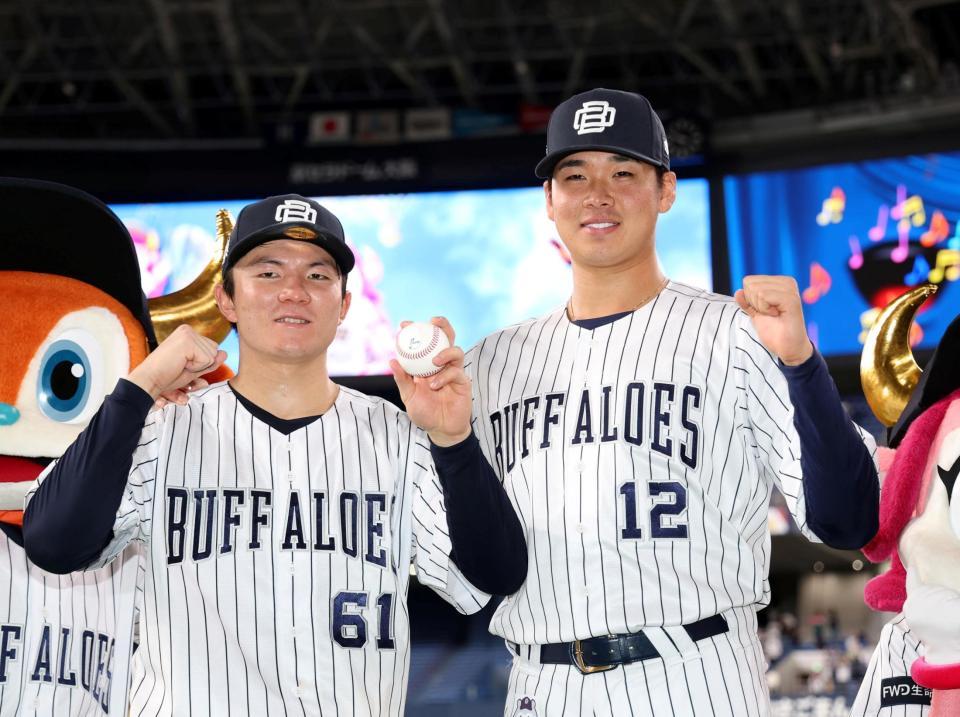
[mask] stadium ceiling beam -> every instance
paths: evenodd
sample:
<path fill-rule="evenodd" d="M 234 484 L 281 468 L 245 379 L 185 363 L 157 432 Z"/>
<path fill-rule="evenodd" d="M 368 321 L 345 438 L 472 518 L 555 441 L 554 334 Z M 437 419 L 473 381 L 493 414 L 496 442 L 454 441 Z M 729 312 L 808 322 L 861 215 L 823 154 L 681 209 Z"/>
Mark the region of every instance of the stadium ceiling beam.
<path fill-rule="evenodd" d="M 582 83 L 586 58 L 586 49 L 589 45 L 596 31 L 597 21 L 595 15 L 589 15 L 586 20 L 579 37 L 579 42 L 574 50 L 565 82 L 563 96 L 570 97 Z"/>
<path fill-rule="evenodd" d="M 531 104 L 537 104 L 539 100 L 536 86 L 528 60 L 525 55 L 518 37 L 516 27 L 517 23 L 515 15 L 511 6 L 511 0 L 500 0 L 499 7 L 505 33 L 509 48 L 509 56 L 524 100 Z"/>
<path fill-rule="evenodd" d="M 384 48 L 378 40 L 372 36 L 366 27 L 359 25 L 349 13 L 344 11 L 340 3 L 335 2 L 334 7 L 341 21 L 345 23 L 350 31 L 363 47 L 385 66 L 420 99 L 431 105 L 436 103 L 433 89 L 411 70 L 406 60 L 393 57 Z"/>
<path fill-rule="evenodd" d="M 887 6 L 895 19 L 896 25 L 902 28 L 904 35 L 906 47 L 912 52 L 917 59 L 920 67 L 929 82 L 935 82 L 939 75 L 939 70 L 937 60 L 926 46 L 921 37 L 921 32 L 911 14 L 902 3 L 895 0 L 887 0 Z"/>
<path fill-rule="evenodd" d="M 723 23 L 726 30 L 737 38 L 733 42 L 734 49 L 756 95 L 763 98 L 768 92 L 753 48 L 749 42 L 742 38 L 742 29 L 739 16 L 731 0 L 714 0 L 714 4 L 719 12 Z"/>
<path fill-rule="evenodd" d="M 68 76 L 63 72 L 44 69 L 25 68 L 22 73 L 22 83 L 74 81 L 78 83 L 103 80 L 106 74 L 103 67 L 72 70 Z M 298 68 L 310 62 L 299 60 L 293 63 L 285 62 L 259 61 L 245 70 L 250 78 L 261 78 L 276 74 L 294 77 Z M 213 78 L 230 72 L 230 63 L 218 59 L 202 64 L 198 61 L 184 66 L 184 72 L 188 77 Z M 571 51 L 567 46 L 553 46 L 526 51 L 525 57 L 537 63 L 569 62 Z M 449 66 L 449 57 L 445 51 L 420 56 L 405 63 L 412 71 L 433 71 Z M 124 69 L 124 75 L 133 80 L 140 81 L 164 80 L 168 69 L 159 65 Z M 362 70 L 364 66 L 358 59 L 338 57 L 331 59 L 319 59 L 324 70 L 336 73 Z M 621 60 L 624 56 L 618 45 L 608 47 L 594 47 L 587 50 L 587 58 L 606 58 L 612 62 Z M 643 47 L 642 57 L 654 57 L 674 49 L 674 45 L 665 42 Z M 476 56 L 478 64 L 504 62 L 502 52 L 488 51 Z M 658 71 L 651 79 L 660 82 L 673 78 L 685 82 L 692 78 Z M 738 65 L 727 70 L 727 78 L 746 83 L 747 79 Z M 551 92 L 562 92 L 563 82 L 549 80 L 539 82 L 537 87 L 552 86 Z M 638 54 L 626 57 L 627 61 L 637 62 Z M 701 74 L 694 74 L 699 84 L 706 80 Z M 483 94 L 483 88 L 478 84 L 476 93 Z M 195 111 L 200 106 L 195 98 Z"/>
<path fill-rule="evenodd" d="M 294 108 L 302 95 L 310 76 L 310 68 L 305 64 L 301 64 L 294 69 L 294 77 L 283 103 L 283 114 L 289 114 Z"/>
<path fill-rule="evenodd" d="M 797 0 L 786 0 L 783 6 L 787 21 L 806 64 L 820 89 L 825 90 L 829 87 L 829 78 L 825 67 L 815 48 L 813 43 L 803 30 L 802 11 Z"/>
<path fill-rule="evenodd" d="M 104 39 L 105 35 L 102 31 L 94 14 L 95 8 L 85 4 L 83 19 L 93 47 L 100 58 L 105 75 L 130 105 L 137 110 L 162 134 L 168 137 L 177 137 L 177 132 L 152 102 L 149 101 L 121 70 L 108 48 Z"/>
<path fill-rule="evenodd" d="M 152 103 L 146 99 L 142 93 L 115 67 L 110 67 L 107 72 L 110 79 L 130 103 L 137 109 L 163 134 L 170 137 L 174 137 L 178 134 L 172 125 L 166 120 Z"/>
<path fill-rule="evenodd" d="M 933 7 L 938 7 L 955 4 L 957 0 L 905 0 L 898 3 L 906 13 L 911 14 L 918 10 Z"/>
<path fill-rule="evenodd" d="M 233 18 L 231 0 L 216 0 L 213 6 L 215 16 L 229 64 L 234 88 L 237 94 L 244 119 L 246 131 L 252 134 L 256 131 L 255 111 L 250 82 L 244 67 L 240 41 Z"/>
<path fill-rule="evenodd" d="M 674 24 L 673 31 L 673 35 L 680 35 L 684 33 L 695 15 L 701 3 L 701 0 L 687 0 L 681 9 Z"/>
<path fill-rule="evenodd" d="M 318 18 L 312 10 L 312 6 L 308 6 L 308 15 L 313 16 L 313 20 L 299 25 L 304 33 L 306 51 L 306 62 L 294 67 L 294 78 L 283 105 L 283 111 L 286 116 L 292 112 L 300 100 L 312 74 L 319 69 L 320 63 L 319 58 L 320 50 L 324 47 L 328 37 L 335 24 L 335 16 L 330 13 L 324 13 Z M 306 35 L 306 29 L 309 25 L 316 28 L 310 35 Z"/>
<path fill-rule="evenodd" d="M 278 61 L 283 62 L 290 62 L 292 58 L 289 49 L 275 40 L 269 33 L 269 32 L 256 23 L 251 23 L 246 27 L 247 39 L 255 41 L 268 52 Z"/>
<path fill-rule="evenodd" d="M 0 116 L 2 116 L 9 102 L 20 83 L 23 69 L 33 62 L 37 55 L 40 49 L 40 44 L 35 37 L 30 39 L 17 61 L 14 67 L 6 67 L 7 79 L 0 91 Z M 4 59 L 3 65 L 9 65 L 9 63 Z"/>
<path fill-rule="evenodd" d="M 195 122 L 187 78 L 183 70 L 183 66 L 178 39 L 173 27 L 170 10 L 165 0 L 149 0 L 149 4 L 157 23 L 159 38 L 165 54 L 170 64 L 170 77 L 169 81 L 176 115 L 191 136 L 195 131 Z"/>
<path fill-rule="evenodd" d="M 416 47 L 427 31 L 433 24 L 429 8 L 425 12 L 419 16 L 417 20 L 411 24 L 403 44 L 403 50 L 406 55 L 415 51 Z M 397 10 L 400 10 L 403 6 L 399 4 Z"/>
<path fill-rule="evenodd" d="M 746 96 L 702 54 L 688 45 L 672 37 L 664 22 L 647 10 L 641 8 L 630 0 L 621 0 L 620 5 L 634 20 L 647 27 L 654 30 L 661 38 L 670 40 L 675 52 L 698 70 L 705 77 L 727 95 L 743 106 L 749 103 Z"/>
<path fill-rule="evenodd" d="M 465 49 L 461 40 L 455 33 L 447 17 L 444 0 L 427 0 L 434 26 L 446 50 L 449 54 L 451 67 L 457 84 L 462 95 L 467 104 L 473 106 L 477 104 L 476 81 L 470 68 L 462 56 Z"/>
<path fill-rule="evenodd" d="M 53 69 L 53 73 L 46 72 L 34 73 L 26 71 L 26 64 L 20 70 L 20 82 L 33 82 L 37 83 L 50 82 L 58 82 L 62 85 L 71 80 L 59 56 L 54 50 L 54 44 L 50 41 L 48 29 L 43 26 L 37 13 L 36 4 L 30 0 L 20 0 L 19 4 L 21 14 L 29 27 L 31 36 L 46 60 Z"/>

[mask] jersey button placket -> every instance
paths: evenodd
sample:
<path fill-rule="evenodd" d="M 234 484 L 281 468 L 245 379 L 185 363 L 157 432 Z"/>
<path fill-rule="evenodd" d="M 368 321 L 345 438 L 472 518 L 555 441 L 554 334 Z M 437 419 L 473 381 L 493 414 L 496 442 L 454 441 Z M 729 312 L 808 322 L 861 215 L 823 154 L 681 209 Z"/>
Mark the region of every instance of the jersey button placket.
<path fill-rule="evenodd" d="M 297 475 L 293 471 L 293 443 L 288 435 L 287 442 L 284 444 L 282 453 L 283 467 L 285 471 L 286 478 L 291 489 L 292 489 Z"/>
<path fill-rule="evenodd" d="M 605 326 L 593 331 L 591 338 L 591 351 L 590 364 L 585 372 L 585 384 L 594 386 L 597 391 L 603 384 L 603 370 L 605 349 L 608 341 L 607 336 L 611 330 L 611 326 Z"/>

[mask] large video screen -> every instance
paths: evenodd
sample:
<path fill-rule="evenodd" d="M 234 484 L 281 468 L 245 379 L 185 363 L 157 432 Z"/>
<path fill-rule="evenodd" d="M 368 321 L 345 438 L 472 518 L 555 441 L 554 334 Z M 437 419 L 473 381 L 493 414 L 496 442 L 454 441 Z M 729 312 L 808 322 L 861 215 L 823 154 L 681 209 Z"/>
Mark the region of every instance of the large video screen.
<path fill-rule="evenodd" d="M 548 312 L 564 304 L 571 291 L 570 267 L 551 221 L 546 218 L 542 187 L 528 188 L 315 198 L 339 217 L 358 262 L 347 283 L 352 295 L 351 309 L 327 357 L 331 375 L 351 376 L 389 373 L 388 360 L 394 356 L 394 338 L 401 320 L 426 320 L 435 315 L 447 316 L 456 330 L 458 343 L 466 349 L 494 330 Z M 209 259 L 214 246 L 216 212 L 225 207 L 234 218 L 249 200 L 117 205 L 112 208 L 130 229 L 138 250 L 144 290 L 152 298 L 186 286 Z M 681 180 L 676 204 L 658 223 L 658 247 L 664 270 L 673 279 L 708 289 L 712 288 L 707 180 Z M 235 334 L 223 343 L 235 370 L 238 350 Z"/>
<path fill-rule="evenodd" d="M 922 282 L 934 282 L 941 287 L 918 316 L 912 340 L 916 347 L 934 347 L 960 308 L 960 153 L 942 153 L 727 177 L 724 182 L 732 285 L 736 287 L 747 274 L 788 274 L 796 277 L 802 292 L 809 333 L 824 355 L 859 355 L 865 335 L 881 309 L 906 290 Z"/>

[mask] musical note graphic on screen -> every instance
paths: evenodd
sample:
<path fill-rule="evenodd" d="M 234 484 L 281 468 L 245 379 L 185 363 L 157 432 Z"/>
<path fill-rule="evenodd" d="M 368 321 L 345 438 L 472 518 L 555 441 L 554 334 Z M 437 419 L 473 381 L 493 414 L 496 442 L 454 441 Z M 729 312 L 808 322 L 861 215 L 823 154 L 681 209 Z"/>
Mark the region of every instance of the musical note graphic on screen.
<path fill-rule="evenodd" d="M 906 260 L 909 253 L 908 242 L 908 230 L 906 231 L 901 230 L 898 225 L 898 245 L 891 252 L 891 260 L 895 263 L 901 263 Z"/>
<path fill-rule="evenodd" d="M 960 250 L 960 219 L 957 220 L 955 227 L 955 232 L 954 236 L 949 239 L 947 243 L 947 248 L 956 250 Z"/>
<path fill-rule="evenodd" d="M 904 283 L 908 286 L 915 286 L 920 283 L 927 281 L 929 275 L 931 271 L 929 264 L 924 256 L 921 254 L 915 258 L 912 270 L 904 277 Z"/>
<path fill-rule="evenodd" d="M 906 189 L 904 185 L 898 185 L 898 202 L 890 211 L 890 217 L 902 223 L 906 221 L 908 228 L 911 224 L 915 227 L 919 227 L 926 223 L 926 214 L 922 198 L 918 195 L 913 195 L 906 198 Z"/>
<path fill-rule="evenodd" d="M 885 237 L 887 224 L 889 213 L 889 208 L 887 204 L 882 204 L 879 209 L 878 212 L 877 224 L 869 229 L 868 234 L 871 241 L 877 242 L 881 240 Z"/>
<path fill-rule="evenodd" d="M 830 197 L 824 200 L 822 204 L 822 209 L 815 219 L 820 226 L 825 226 L 832 223 L 834 224 L 838 223 L 842 220 L 845 207 L 845 194 L 842 188 L 838 187 L 834 187 L 831 192 Z"/>
<path fill-rule="evenodd" d="M 929 229 L 921 235 L 921 244 L 925 247 L 931 247 L 944 240 L 949 236 L 949 224 L 944 214 L 939 210 L 935 210 L 931 220 Z"/>
<path fill-rule="evenodd" d="M 901 263 L 906 260 L 909 252 L 908 245 L 910 225 L 910 221 L 905 209 L 908 201 L 906 195 L 906 189 L 905 185 L 898 185 L 897 190 L 897 203 L 890 211 L 891 218 L 897 220 L 898 246 L 891 251 L 891 260 L 896 263 Z M 922 211 L 922 201 L 919 209 Z"/>
<path fill-rule="evenodd" d="M 940 283 L 945 279 L 949 281 L 956 281 L 960 276 L 960 250 L 954 249 L 942 249 L 937 254 L 935 266 L 929 273 L 928 277 L 930 282 L 935 284 Z"/>
<path fill-rule="evenodd" d="M 848 240 L 851 251 L 851 255 L 848 261 L 849 267 L 854 270 L 860 269 L 863 265 L 864 260 L 858 237 L 854 235 L 851 235 Z"/>
<path fill-rule="evenodd" d="M 810 284 L 802 293 L 802 298 L 805 303 L 812 304 L 816 302 L 830 290 L 832 283 L 832 279 L 829 273 L 818 262 L 812 262 L 810 268 Z"/>

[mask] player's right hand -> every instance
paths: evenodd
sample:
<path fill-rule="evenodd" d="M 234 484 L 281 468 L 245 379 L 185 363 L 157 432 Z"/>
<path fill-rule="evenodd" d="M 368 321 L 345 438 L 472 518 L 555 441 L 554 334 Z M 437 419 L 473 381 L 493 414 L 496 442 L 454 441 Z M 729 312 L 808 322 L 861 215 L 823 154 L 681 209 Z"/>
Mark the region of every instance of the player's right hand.
<path fill-rule="evenodd" d="M 218 368 L 226 360 L 226 353 L 212 340 L 199 334 L 189 325 L 181 325 L 176 329 L 139 365 L 126 377 L 145 391 L 155 400 L 166 395 L 176 396 L 176 392 L 194 382 L 202 375 Z"/>

